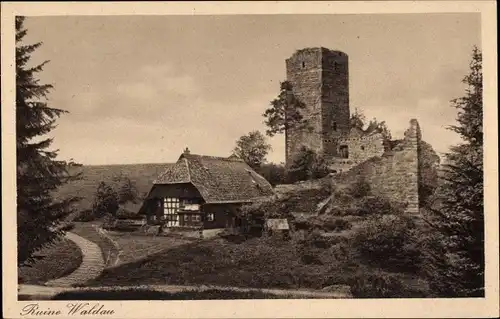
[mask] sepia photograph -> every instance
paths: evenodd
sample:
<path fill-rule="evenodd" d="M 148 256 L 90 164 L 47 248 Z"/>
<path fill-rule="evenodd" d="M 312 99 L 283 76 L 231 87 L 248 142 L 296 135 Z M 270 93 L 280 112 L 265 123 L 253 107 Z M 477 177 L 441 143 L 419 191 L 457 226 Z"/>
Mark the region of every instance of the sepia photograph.
<path fill-rule="evenodd" d="M 12 161 L 1 165 L 12 171 L 13 179 L 2 179 L 3 188 L 11 188 L 15 196 L 8 212 L 3 207 L 2 220 L 12 218 L 16 230 L 8 228 L 14 257 L 6 262 L 13 268 L 12 277 L 20 317 L 116 316 L 118 305 L 109 302 L 155 301 L 268 300 L 435 300 L 482 300 L 498 292 L 498 274 L 487 295 L 487 260 L 498 273 L 498 256 L 488 260 L 485 244 L 490 225 L 498 249 L 498 229 L 485 219 L 498 221 L 497 198 L 491 211 L 485 210 L 486 107 L 482 91 L 497 85 L 483 80 L 484 29 L 481 12 L 278 13 L 200 14 L 189 14 L 89 14 L 16 14 L 12 16 L 13 68 L 12 104 L 5 103 L 2 88 L 2 127 L 8 120 L 14 132 L 8 136 L 2 128 L 2 149 L 9 138 Z M 496 135 L 496 104 L 488 132 Z M 495 185 L 497 161 L 488 165 Z M 65 301 L 60 307 L 48 306 L 50 301 Z M 4 117 L 5 107 L 11 108 L 12 117 Z M 490 152 L 497 150 L 490 138 Z"/>

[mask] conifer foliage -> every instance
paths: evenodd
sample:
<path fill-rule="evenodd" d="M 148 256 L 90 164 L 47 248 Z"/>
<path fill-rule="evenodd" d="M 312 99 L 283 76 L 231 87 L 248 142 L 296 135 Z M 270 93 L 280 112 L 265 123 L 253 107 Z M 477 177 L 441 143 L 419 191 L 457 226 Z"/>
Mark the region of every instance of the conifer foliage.
<path fill-rule="evenodd" d="M 484 223 L 483 180 L 483 145 L 482 54 L 478 49 L 474 48 L 470 65 L 470 72 L 463 80 L 467 87 L 464 97 L 452 100 L 452 106 L 458 109 L 457 124 L 449 128 L 462 136 L 463 143 L 454 146 L 446 156 L 446 161 L 444 165 L 442 185 L 439 190 L 438 197 L 439 204 L 432 210 L 433 215 L 432 224 L 441 236 L 437 241 L 440 248 L 434 270 L 432 284 L 439 295 L 450 297 L 452 296 L 473 297 L 484 296 Z"/>
<path fill-rule="evenodd" d="M 47 101 L 47 95 L 52 88 L 51 84 L 41 84 L 36 75 L 42 71 L 44 66 L 48 61 L 36 66 L 30 66 L 30 60 L 32 54 L 42 43 L 24 44 L 23 39 L 28 33 L 24 26 L 25 17 L 16 17 L 15 23 L 16 33 L 16 145 L 17 167 L 17 227 L 18 249 L 18 265 L 28 264 L 35 259 L 33 253 L 57 239 L 63 232 L 57 227 L 64 217 L 70 213 L 71 204 L 79 198 L 74 197 L 60 200 L 55 200 L 52 195 L 59 186 L 80 176 L 70 174 L 68 170 L 70 165 L 64 161 L 57 160 L 57 151 L 49 150 L 53 139 L 47 136 L 55 126 L 56 119 L 66 111 L 49 107 Z"/>

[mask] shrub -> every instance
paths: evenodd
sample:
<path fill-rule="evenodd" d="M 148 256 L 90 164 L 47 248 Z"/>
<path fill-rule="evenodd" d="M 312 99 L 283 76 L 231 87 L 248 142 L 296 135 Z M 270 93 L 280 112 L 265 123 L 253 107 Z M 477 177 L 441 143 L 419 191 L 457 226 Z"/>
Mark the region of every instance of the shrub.
<path fill-rule="evenodd" d="M 75 221 L 84 222 L 88 222 L 96 220 L 97 218 L 94 213 L 91 209 L 87 209 L 80 212 L 75 219 Z"/>
<path fill-rule="evenodd" d="M 389 273 L 381 271 L 375 271 L 367 269 L 359 269 L 352 277 L 347 280 L 347 283 L 351 288 L 354 298 L 422 298 L 429 297 L 429 292 L 428 287 L 420 282 L 415 281 L 415 278 L 409 278 L 405 275 L 394 273 Z"/>
<path fill-rule="evenodd" d="M 359 216 L 376 215 L 401 215 L 404 210 L 404 206 L 400 204 L 393 202 L 384 197 L 378 196 L 367 196 L 360 199 L 356 202 L 354 207 L 350 209 L 350 214 Z"/>
<path fill-rule="evenodd" d="M 108 213 L 113 214 L 111 215 L 116 215 L 119 208 L 119 196 L 117 192 L 110 186 L 103 182 L 100 182 L 96 191 L 92 207 L 92 211 L 97 218 L 101 217 Z"/>
<path fill-rule="evenodd" d="M 285 175 L 285 169 L 284 165 L 280 165 L 272 163 L 265 163 L 267 164 L 262 164 L 260 167 L 256 168 L 256 172 L 260 174 L 262 176 L 273 186 L 280 185 L 278 184 L 283 184 L 286 182 Z"/>
<path fill-rule="evenodd" d="M 352 228 L 352 224 L 347 220 L 340 218 L 332 218 L 334 219 L 329 219 L 323 222 L 323 229 L 326 231 L 340 231 L 347 230 Z"/>
<path fill-rule="evenodd" d="M 139 220 L 143 219 L 143 216 L 136 213 L 132 211 L 126 209 L 122 207 L 119 207 L 118 211 L 116 213 L 116 217 L 119 219 L 124 219 Z"/>
<path fill-rule="evenodd" d="M 397 276 L 393 274 L 381 273 L 376 274 L 364 273 L 359 273 L 352 277 L 348 282 L 354 297 L 357 298 L 395 298 L 399 297 L 401 298 L 406 296 L 406 292 L 403 284 L 401 280 L 399 280 Z"/>
<path fill-rule="evenodd" d="M 418 271 L 421 263 L 422 256 L 421 251 L 418 246 L 418 239 L 415 234 L 415 225 L 409 217 L 401 216 L 382 216 L 369 219 L 365 228 L 355 234 L 352 243 L 362 260 L 368 264 L 375 265 L 387 270 L 399 272 L 413 272 Z"/>
<path fill-rule="evenodd" d="M 286 171 L 286 178 L 287 182 L 292 183 L 299 181 L 304 181 L 314 179 L 318 179 L 327 176 L 329 172 L 327 165 L 322 156 L 318 155 L 312 150 L 305 147 L 302 147 L 299 151 Z"/>
<path fill-rule="evenodd" d="M 102 228 L 103 226 L 103 228 L 108 230 L 113 229 L 116 225 L 116 218 L 110 214 L 105 214 L 103 220 Z"/>
<path fill-rule="evenodd" d="M 306 220 L 295 220 L 293 223 L 295 230 L 308 230 L 312 229 L 312 226 L 310 222 Z"/>
<path fill-rule="evenodd" d="M 60 227 L 60 230 L 66 231 L 70 231 L 70 230 L 74 229 L 75 225 L 74 223 L 70 222 L 65 222 L 67 223 L 63 223 Z"/>
<path fill-rule="evenodd" d="M 371 189 L 370 185 L 366 182 L 364 178 L 358 178 L 354 184 L 350 186 L 350 194 L 355 198 L 361 198 L 367 196 L 371 193 Z"/>

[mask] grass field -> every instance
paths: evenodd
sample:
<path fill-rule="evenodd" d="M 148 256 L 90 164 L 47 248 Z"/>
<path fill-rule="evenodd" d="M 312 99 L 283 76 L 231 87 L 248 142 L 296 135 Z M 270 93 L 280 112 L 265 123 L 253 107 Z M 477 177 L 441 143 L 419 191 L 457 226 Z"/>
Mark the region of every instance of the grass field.
<path fill-rule="evenodd" d="M 91 208 L 92 201 L 98 185 L 102 181 L 113 184 L 113 178 L 121 175 L 130 178 L 136 185 L 140 195 L 143 195 L 149 191 L 154 180 L 168 167 L 173 164 L 163 163 L 165 164 L 140 164 L 118 165 L 83 166 L 74 168 L 74 172 L 82 172 L 82 180 L 75 181 L 62 185 L 55 194 L 55 198 L 65 198 L 71 196 L 78 196 L 83 199 L 75 205 L 76 210 L 80 211 Z"/>
<path fill-rule="evenodd" d="M 354 297 L 426 297 L 425 287 L 417 285 L 418 280 L 410 275 L 386 272 L 363 265 L 352 257 L 337 257 L 339 246 L 335 245 L 327 248 L 319 248 L 315 251 L 303 252 L 290 242 L 273 239 L 256 238 L 240 244 L 227 242 L 221 239 L 216 239 L 182 245 L 150 256 L 145 259 L 105 270 L 101 276 L 87 284 L 91 286 L 164 285 L 211 285 L 227 287 L 298 289 L 320 289 L 332 285 L 351 285 Z M 309 254 L 315 254 L 317 258 L 312 260 L 303 257 Z M 412 283 L 406 287 L 405 282 Z"/>
<path fill-rule="evenodd" d="M 120 248 L 121 252 L 119 258 L 118 266 L 119 265 L 137 261 L 146 258 L 147 256 L 191 242 L 192 240 L 173 237 L 143 235 L 125 232 L 113 232 L 111 231 L 107 234 L 114 239 Z"/>
<path fill-rule="evenodd" d="M 76 244 L 71 241 L 66 239 L 63 239 L 44 249 L 35 254 L 45 258 L 39 260 L 30 267 L 25 266 L 18 269 L 19 283 L 28 284 L 43 284 L 48 281 L 54 279 L 68 275 L 79 267 L 82 261 L 82 255 L 80 250 Z"/>

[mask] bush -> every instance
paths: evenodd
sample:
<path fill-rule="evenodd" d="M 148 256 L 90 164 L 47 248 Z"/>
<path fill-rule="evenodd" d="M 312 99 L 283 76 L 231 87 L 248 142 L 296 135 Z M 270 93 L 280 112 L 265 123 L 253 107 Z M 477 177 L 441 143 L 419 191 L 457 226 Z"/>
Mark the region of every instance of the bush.
<path fill-rule="evenodd" d="M 109 230 L 113 229 L 116 225 L 116 218 L 110 214 L 105 214 L 103 220 L 102 228 Z"/>
<path fill-rule="evenodd" d="M 354 298 L 416 298 L 427 297 L 426 293 L 413 286 L 405 284 L 405 282 L 401 275 L 381 272 L 377 272 L 371 273 L 364 271 L 357 274 L 348 280 L 348 284 L 351 288 Z"/>
<path fill-rule="evenodd" d="M 119 208 L 119 196 L 117 192 L 110 186 L 103 182 L 100 182 L 96 191 L 92 207 L 92 211 L 97 218 L 101 217 L 108 213 L 113 214 L 111 215 L 116 215 Z"/>
<path fill-rule="evenodd" d="M 327 176 L 329 172 L 328 167 L 322 156 L 318 155 L 312 150 L 305 147 L 302 147 L 299 151 L 286 171 L 286 178 L 287 182 L 292 183 L 300 181 L 304 181 L 308 180 L 317 179 Z"/>
<path fill-rule="evenodd" d="M 332 218 L 334 219 L 329 219 L 323 222 L 323 229 L 326 231 L 340 231 L 347 230 L 352 228 L 352 224 L 347 220 L 340 218 Z"/>
<path fill-rule="evenodd" d="M 380 216 L 369 220 L 365 228 L 355 234 L 352 243 L 362 260 L 368 264 L 374 265 L 390 271 L 401 272 L 410 272 L 414 273 L 419 270 L 422 258 L 422 253 L 418 246 L 419 241 L 415 234 L 415 225 L 409 217 L 399 216 Z"/>
<path fill-rule="evenodd" d="M 301 262 L 305 264 L 311 264 L 322 265 L 323 263 L 320 256 L 324 249 L 330 247 L 330 243 L 326 238 L 322 237 L 318 231 L 313 231 L 303 240 L 301 240 L 296 243 L 297 248 L 296 249 L 299 254 Z"/>
<path fill-rule="evenodd" d="M 88 209 L 80 212 L 75 219 L 75 221 L 84 222 L 88 222 L 96 220 L 97 218 L 94 213 L 95 212 L 90 209 Z"/>
<path fill-rule="evenodd" d="M 73 228 L 74 230 L 75 224 L 71 222 L 66 222 L 59 226 L 60 230 L 67 231 L 71 231 Z"/>
<path fill-rule="evenodd" d="M 259 167 L 255 171 L 262 176 L 273 186 L 280 185 L 278 184 L 283 184 L 286 182 L 285 175 L 285 167 L 282 165 L 278 165 L 273 163 L 269 163 L 267 164 L 263 164 Z"/>
<path fill-rule="evenodd" d="M 361 198 L 367 196 L 371 193 L 371 188 L 369 184 L 363 179 L 365 178 L 358 178 L 354 184 L 350 186 L 350 195 L 355 198 Z"/>
<path fill-rule="evenodd" d="M 143 218 L 143 216 L 131 211 L 126 209 L 122 207 L 119 207 L 118 211 L 116 213 L 116 217 L 119 219 L 142 220 Z"/>

